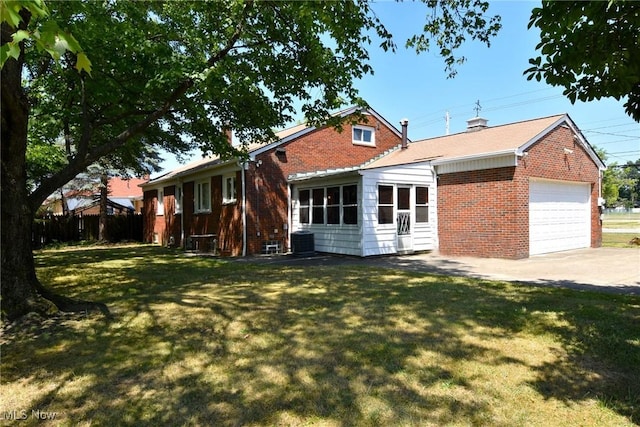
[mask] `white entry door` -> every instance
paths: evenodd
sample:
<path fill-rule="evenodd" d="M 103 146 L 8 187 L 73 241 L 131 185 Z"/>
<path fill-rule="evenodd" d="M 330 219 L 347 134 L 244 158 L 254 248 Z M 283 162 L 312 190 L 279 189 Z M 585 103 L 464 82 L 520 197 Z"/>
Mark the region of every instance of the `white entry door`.
<path fill-rule="evenodd" d="M 411 209 L 411 187 L 397 187 L 397 230 L 398 252 L 401 253 L 411 252 L 413 249 L 413 245 Z"/>
<path fill-rule="evenodd" d="M 591 226 L 590 209 L 591 203 L 589 183 L 580 183 L 560 181 L 531 180 L 529 187 L 529 215 L 530 255 L 534 255 L 567 250 L 590 247 L 591 243 Z"/>

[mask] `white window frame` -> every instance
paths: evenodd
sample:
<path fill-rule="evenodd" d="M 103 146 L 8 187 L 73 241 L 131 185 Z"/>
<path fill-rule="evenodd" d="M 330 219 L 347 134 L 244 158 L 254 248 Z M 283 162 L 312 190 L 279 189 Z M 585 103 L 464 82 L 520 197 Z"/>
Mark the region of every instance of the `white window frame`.
<path fill-rule="evenodd" d="M 194 184 L 194 213 L 207 213 L 211 212 L 211 179 L 199 181 Z M 203 192 L 203 187 L 205 189 Z"/>
<path fill-rule="evenodd" d="M 222 203 L 225 204 L 231 204 L 237 202 L 237 181 L 236 174 L 236 173 L 223 175 L 222 184 L 222 194 L 223 198 Z M 232 190 L 230 191 L 228 183 L 231 181 L 231 186 Z"/>
<path fill-rule="evenodd" d="M 182 213 L 183 201 L 183 191 L 182 186 L 176 184 L 174 196 L 175 202 L 175 214 L 180 214 Z"/>
<path fill-rule="evenodd" d="M 163 189 L 159 189 L 157 193 L 156 216 L 160 216 L 164 215 L 164 191 Z"/>
<path fill-rule="evenodd" d="M 374 127 L 358 125 L 354 125 L 352 128 L 352 143 L 355 145 L 360 145 L 374 147 L 376 146 L 375 139 L 375 129 Z M 366 132 L 370 132 L 371 136 L 370 141 L 366 141 L 365 138 Z"/>

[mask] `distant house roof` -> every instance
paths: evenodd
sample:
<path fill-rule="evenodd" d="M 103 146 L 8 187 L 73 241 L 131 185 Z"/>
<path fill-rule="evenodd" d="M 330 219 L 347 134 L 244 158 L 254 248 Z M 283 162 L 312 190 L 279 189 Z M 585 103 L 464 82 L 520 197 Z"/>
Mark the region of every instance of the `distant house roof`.
<path fill-rule="evenodd" d="M 368 169 L 427 161 L 435 165 L 439 163 L 478 158 L 507 154 L 520 154 L 557 126 L 564 124 L 572 128 L 593 159 L 601 168 L 605 166 L 582 135 L 568 115 L 563 114 L 486 128 L 480 130 L 468 131 L 452 135 L 421 140 L 410 143 L 408 148 L 403 150 L 397 150 L 364 167 Z"/>
<path fill-rule="evenodd" d="M 235 162 L 237 159 L 224 160 L 217 156 L 207 156 L 184 165 L 172 170 L 165 174 L 152 179 L 147 182 L 140 185 L 142 188 L 186 175 L 192 174 L 196 172 L 223 164 Z M 269 144 L 256 143 L 247 145 L 247 151 L 250 156 L 254 156 L 279 146 L 313 131 L 318 128 L 307 124 L 299 124 L 294 126 L 280 131 L 276 133 L 277 140 Z M 400 136 L 400 131 L 383 117 L 374 110 L 369 108 L 361 112 L 372 115 L 385 124 Z M 359 111 L 361 107 L 351 107 L 333 114 L 334 117 L 346 117 Z"/>
<path fill-rule="evenodd" d="M 110 177 L 108 183 L 109 196 L 113 199 L 114 198 L 133 199 L 138 198 L 142 199 L 143 193 L 139 185 L 146 183 L 149 178 L 128 178 L 128 179 L 116 177 Z"/>
<path fill-rule="evenodd" d="M 75 212 L 83 211 L 92 207 L 98 206 L 100 202 L 99 197 L 95 197 L 91 198 L 81 197 L 83 198 L 72 198 L 66 199 L 67 207 L 70 211 L 77 211 Z M 135 210 L 130 198 L 117 198 L 107 197 L 107 205 L 117 209 L 130 210 Z"/>

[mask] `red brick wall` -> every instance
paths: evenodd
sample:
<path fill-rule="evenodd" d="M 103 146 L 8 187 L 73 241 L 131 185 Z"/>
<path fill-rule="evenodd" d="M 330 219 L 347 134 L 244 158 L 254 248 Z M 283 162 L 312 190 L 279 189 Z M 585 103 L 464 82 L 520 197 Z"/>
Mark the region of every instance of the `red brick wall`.
<path fill-rule="evenodd" d="M 359 165 L 400 144 L 402 139 L 384 124 L 372 116 L 367 116 L 368 121 L 360 123 L 375 128 L 375 147 L 352 144 L 352 125 L 345 124 L 341 133 L 330 127 L 321 129 L 279 146 L 285 152 L 279 155 L 275 148 L 256 156 L 257 163 L 252 162 L 247 173 L 247 220 L 248 254 L 256 254 L 261 252 L 263 242 L 269 240 L 280 240 L 285 251 L 289 246 L 287 238 L 288 231 L 283 226 L 288 223 L 288 194 L 287 177 L 292 174 Z"/>
<path fill-rule="evenodd" d="M 438 175 L 438 217 L 439 249 L 442 255 L 492 257 L 517 259 L 529 257 L 529 181 L 531 177 L 591 183 L 592 247 L 599 247 L 601 243 L 601 226 L 597 204 L 599 175 L 597 166 L 579 144 L 575 143 L 570 129 L 560 126 L 529 148 L 527 156 L 520 158 L 517 167 L 502 168 Z M 565 148 L 574 152 L 565 155 Z"/>
<path fill-rule="evenodd" d="M 516 167 L 509 167 L 440 175 L 438 179 L 438 227 L 440 252 L 447 255 L 510 258 L 522 258 L 528 256 L 528 221 L 523 221 L 523 217 L 528 217 L 528 195 L 526 182 L 516 176 Z"/>
<path fill-rule="evenodd" d="M 250 162 L 246 175 L 247 254 L 261 254 L 263 243 L 268 240 L 280 240 L 285 251 L 289 247 L 285 226 L 288 222 L 288 193 L 287 178 L 290 174 L 359 165 L 401 143 L 400 137 L 373 116 L 369 116 L 361 123 L 375 128 L 375 147 L 352 144 L 352 126 L 346 123 L 341 133 L 331 127 L 319 129 L 278 147 L 285 150 L 283 154 L 276 154 L 276 147 L 257 156 L 255 162 Z M 242 255 L 242 176 L 239 170 L 236 177 L 238 198 L 237 203 L 222 205 L 222 175 L 211 177 L 211 193 L 212 213 L 194 214 L 194 181 L 183 182 L 183 213 L 186 238 L 191 234 L 218 234 L 219 245 L 225 255 Z M 175 202 L 174 197 L 175 187 L 165 187 L 165 216 L 155 217 L 156 190 L 145 191 L 145 222 L 154 226 L 145 226 L 146 241 L 152 241 L 154 231 L 166 242 L 172 233 L 179 244 L 180 232 L 180 215 L 174 215 Z"/>

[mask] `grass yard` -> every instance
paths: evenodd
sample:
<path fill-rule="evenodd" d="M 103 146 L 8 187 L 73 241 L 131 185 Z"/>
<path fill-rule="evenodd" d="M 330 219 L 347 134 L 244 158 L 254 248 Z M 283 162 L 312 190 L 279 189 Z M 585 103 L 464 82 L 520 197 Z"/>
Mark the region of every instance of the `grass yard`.
<path fill-rule="evenodd" d="M 207 258 L 185 257 L 182 253 L 154 246 L 128 246 L 46 250 L 37 253 L 38 274 L 42 282 L 68 295 L 107 302 L 115 317 L 110 323 L 98 316 L 64 315 L 41 324 L 28 319 L 6 328 L 2 336 L 0 413 L 4 417 L 27 415 L 21 425 L 111 426 L 116 425 L 177 425 L 256 426 L 267 425 L 372 426 L 479 425 L 512 426 L 622 426 L 640 423 L 640 298 L 556 289 L 364 267 L 274 267 Z M 56 417 L 53 421 L 37 420 L 38 413 Z"/>
<path fill-rule="evenodd" d="M 605 247 L 635 248 L 639 246 L 629 242 L 636 237 L 640 237 L 640 233 L 602 233 L 602 246 Z"/>

